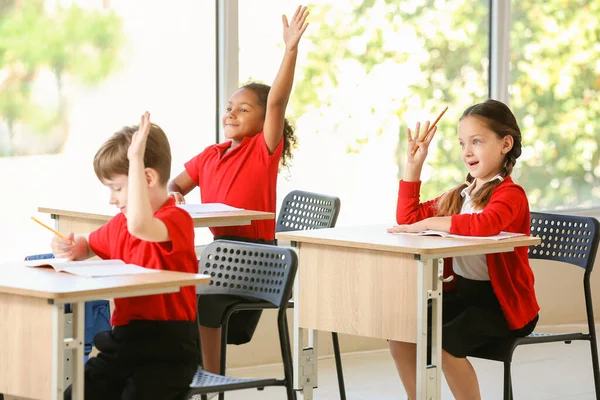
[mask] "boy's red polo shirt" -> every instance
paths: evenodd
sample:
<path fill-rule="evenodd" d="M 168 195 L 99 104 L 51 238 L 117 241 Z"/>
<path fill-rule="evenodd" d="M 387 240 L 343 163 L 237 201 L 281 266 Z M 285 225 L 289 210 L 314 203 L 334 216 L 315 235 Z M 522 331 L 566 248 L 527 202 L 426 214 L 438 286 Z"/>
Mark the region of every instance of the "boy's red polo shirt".
<path fill-rule="evenodd" d="M 194 244 L 194 229 L 192 217 L 184 210 L 176 206 L 173 198 L 169 198 L 161 208 L 153 216 L 164 222 L 168 230 L 171 241 L 163 243 L 143 241 L 131 235 L 127 228 L 127 221 L 125 215 L 121 213 L 116 216 L 89 236 L 89 244 L 94 253 L 103 259 L 118 259 L 147 268 L 182 272 L 197 273 L 198 265 Z M 115 309 L 111 319 L 111 325 L 116 326 L 125 325 L 134 320 L 196 321 L 196 293 L 195 286 L 181 287 L 180 292 L 115 299 Z"/>

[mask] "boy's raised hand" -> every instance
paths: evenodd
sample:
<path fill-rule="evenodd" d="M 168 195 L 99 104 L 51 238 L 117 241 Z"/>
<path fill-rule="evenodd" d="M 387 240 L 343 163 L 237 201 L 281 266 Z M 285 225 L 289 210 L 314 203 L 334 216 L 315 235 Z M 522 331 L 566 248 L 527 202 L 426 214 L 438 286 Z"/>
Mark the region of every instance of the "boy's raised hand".
<path fill-rule="evenodd" d="M 133 134 L 130 146 L 129 146 L 127 155 L 129 160 L 138 159 L 143 160 L 145 152 L 147 139 L 150 131 L 150 122 L 149 120 L 150 116 L 150 112 L 145 112 L 141 118 L 141 122 L 137 131 Z"/>
<path fill-rule="evenodd" d="M 282 15 L 284 40 L 287 50 L 296 50 L 299 42 L 308 25 L 305 21 L 309 13 L 306 6 L 298 6 L 289 24 L 286 15 Z"/>

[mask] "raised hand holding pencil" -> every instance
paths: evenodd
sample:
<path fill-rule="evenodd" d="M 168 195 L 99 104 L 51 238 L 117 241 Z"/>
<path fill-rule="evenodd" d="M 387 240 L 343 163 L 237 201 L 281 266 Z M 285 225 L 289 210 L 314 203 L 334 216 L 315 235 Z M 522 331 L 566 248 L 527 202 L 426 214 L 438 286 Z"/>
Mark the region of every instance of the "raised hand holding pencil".
<path fill-rule="evenodd" d="M 417 151 L 419 150 L 420 146 L 418 142 L 426 142 L 427 146 L 430 143 L 437 129 L 436 125 L 441 118 L 447 110 L 448 106 L 447 105 L 438 116 L 430 127 L 428 122 L 427 122 L 424 130 L 424 134 L 420 137 L 418 132 L 419 128 L 419 124 L 417 124 L 417 131 L 415 132 L 415 144 L 412 148 L 412 152 L 410 154 L 411 157 L 414 157 Z M 409 137 L 409 142 L 412 139 L 410 135 L 410 128 L 408 131 Z"/>
<path fill-rule="evenodd" d="M 412 131 L 409 127 L 407 130 L 407 146 L 408 150 L 407 159 L 407 165 L 412 165 L 420 167 L 423 165 L 428 153 L 428 148 L 438 128 L 434 127 L 430 131 L 430 122 L 426 121 L 423 125 L 419 121 Z M 425 138 L 425 132 L 430 132 L 425 140 L 419 140 L 420 137 Z M 417 151 L 414 150 L 416 147 Z"/>
<path fill-rule="evenodd" d="M 415 182 L 420 180 L 421 171 L 428 152 L 428 148 L 435 135 L 437 128 L 435 125 L 446 111 L 447 106 L 437 118 L 431 126 L 428 120 L 422 127 L 421 123 L 417 123 L 414 132 L 409 127 L 407 130 L 407 158 L 406 167 L 403 180 L 409 182 Z"/>

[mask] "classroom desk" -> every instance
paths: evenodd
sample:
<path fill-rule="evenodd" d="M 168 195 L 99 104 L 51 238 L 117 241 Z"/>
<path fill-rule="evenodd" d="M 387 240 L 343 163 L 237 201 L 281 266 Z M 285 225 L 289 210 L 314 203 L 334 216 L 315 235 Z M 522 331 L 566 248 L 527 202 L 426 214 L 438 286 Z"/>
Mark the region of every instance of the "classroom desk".
<path fill-rule="evenodd" d="M 441 306 L 444 257 L 493 253 L 511 251 L 516 247 L 540 244 L 539 238 L 525 236 L 500 240 L 453 239 L 449 238 L 389 234 L 385 231 L 391 224 L 336 228 L 280 233 L 275 234 L 278 239 L 291 241 L 299 253 L 299 266 L 294 289 L 294 354 L 295 388 L 303 391 L 304 399 L 312 399 L 313 391 L 318 385 L 316 330 L 417 343 L 417 399 L 441 399 Z M 432 330 L 427 332 L 427 301 L 432 300 Z M 432 335 L 432 365 L 427 365 L 427 335 Z M 308 332 L 308 347 L 304 347 L 304 334 Z"/>
<path fill-rule="evenodd" d="M 40 400 L 62 400 L 66 388 L 65 355 L 71 354 L 72 379 L 74 400 L 83 400 L 84 372 L 84 301 L 177 292 L 181 287 L 209 283 L 210 277 L 206 275 L 168 271 L 152 274 L 89 278 L 54 272 L 51 268 L 31 268 L 3 265 L 0 269 L 0 387 L 0 393 Z M 73 310 L 73 335 L 65 335 L 64 303 L 71 303 Z"/>
<path fill-rule="evenodd" d="M 83 234 L 91 232 L 97 229 L 107 222 L 118 212 L 115 208 L 90 211 L 85 211 L 73 208 L 60 208 L 38 207 L 38 212 L 51 214 L 51 216 L 55 221 L 55 229 L 62 233 L 74 232 L 76 234 Z M 247 210 L 237 210 L 239 211 L 217 212 L 204 213 L 200 216 L 196 215 L 193 218 L 195 227 L 214 227 L 231 226 L 250 225 L 253 220 L 266 220 L 275 218 L 275 213 Z"/>

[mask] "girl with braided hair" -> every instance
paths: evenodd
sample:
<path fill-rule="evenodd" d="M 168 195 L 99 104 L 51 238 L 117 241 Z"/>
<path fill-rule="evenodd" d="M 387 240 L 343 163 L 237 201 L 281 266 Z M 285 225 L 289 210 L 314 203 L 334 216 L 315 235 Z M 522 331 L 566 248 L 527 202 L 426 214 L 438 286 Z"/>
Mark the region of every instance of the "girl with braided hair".
<path fill-rule="evenodd" d="M 489 100 L 466 109 L 459 121 L 458 138 L 462 151 L 461 158 L 468 171 L 466 182 L 433 200 L 420 203 L 420 175 L 435 128 L 426 140 L 418 142 L 420 127 L 417 123 L 414 135 L 408 130 L 408 158 L 404 179 L 400 181 L 397 208 L 397 225 L 388 232 L 417 232 L 430 229 L 468 236 L 493 236 L 503 231 L 530 234 L 530 213 L 527 197 L 522 187 L 514 183 L 510 175 L 522 149 L 522 136 L 514 115 L 506 105 L 496 100 Z M 457 257 L 445 263 L 445 274 L 455 276 L 456 285 L 443 293 L 442 367 L 449 386 L 455 398 L 474 400 L 481 398 L 476 373 L 466 357 L 485 345 L 504 337 L 526 336 L 532 332 L 537 322 L 539 309 L 534 290 L 534 278 L 528 259 L 527 247 L 520 247 L 511 252 Z M 389 341 L 390 351 L 410 400 L 416 398 L 416 345 L 411 343 Z M 416 145 L 419 150 L 410 154 Z M 429 127 L 427 122 L 424 126 L 426 132 Z"/>

